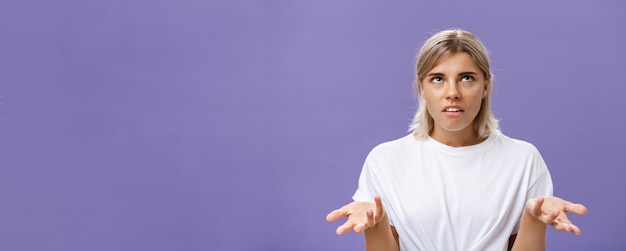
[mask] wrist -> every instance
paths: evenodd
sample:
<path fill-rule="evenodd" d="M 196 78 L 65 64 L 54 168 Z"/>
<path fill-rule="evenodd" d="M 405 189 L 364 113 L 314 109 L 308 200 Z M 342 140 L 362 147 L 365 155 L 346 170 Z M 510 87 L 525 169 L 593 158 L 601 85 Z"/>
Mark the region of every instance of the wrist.
<path fill-rule="evenodd" d="M 380 231 L 380 229 L 386 230 L 389 229 L 390 226 L 388 218 L 386 213 L 385 213 L 382 219 L 371 227 L 365 230 L 367 232 L 369 229 L 371 233 L 372 232 Z"/>
<path fill-rule="evenodd" d="M 520 220 L 520 232 L 522 231 L 529 230 L 534 232 L 535 231 L 541 231 L 545 232 L 546 226 L 546 224 L 531 214 L 528 210 L 524 210 L 524 212 Z"/>
<path fill-rule="evenodd" d="M 525 209 L 520 220 L 520 227 L 512 249 L 510 250 L 545 250 L 545 237 L 547 228 L 545 224 L 530 213 Z"/>

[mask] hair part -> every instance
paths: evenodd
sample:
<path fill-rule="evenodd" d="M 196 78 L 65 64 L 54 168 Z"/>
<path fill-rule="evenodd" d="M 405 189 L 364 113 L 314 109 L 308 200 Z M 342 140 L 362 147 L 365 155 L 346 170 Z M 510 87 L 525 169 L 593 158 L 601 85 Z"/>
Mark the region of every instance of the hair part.
<path fill-rule="evenodd" d="M 415 80 L 419 103 L 418 108 L 409 129 L 417 138 L 427 138 L 434 126 L 434 120 L 427 110 L 425 100 L 421 94 L 421 84 L 426 75 L 445 58 L 456 53 L 468 53 L 472 58 L 474 62 L 482 72 L 488 85 L 486 96 L 482 100 L 481 107 L 474 121 L 474 123 L 479 139 L 487 138 L 492 132 L 499 130 L 498 121 L 492 112 L 490 103 L 493 85 L 493 75 L 490 70 L 488 51 L 479 39 L 474 35 L 467 31 L 459 29 L 442 30 L 435 34 L 426 41 L 421 48 L 417 56 L 415 70 L 416 77 Z"/>

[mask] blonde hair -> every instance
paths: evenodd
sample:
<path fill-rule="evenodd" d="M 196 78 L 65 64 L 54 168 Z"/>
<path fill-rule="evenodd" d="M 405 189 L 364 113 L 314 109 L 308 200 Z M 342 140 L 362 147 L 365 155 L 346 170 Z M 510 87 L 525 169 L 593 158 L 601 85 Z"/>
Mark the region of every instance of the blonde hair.
<path fill-rule="evenodd" d="M 448 56 L 457 53 L 464 52 L 469 54 L 473 59 L 475 64 L 479 67 L 488 83 L 487 95 L 483 98 L 480 109 L 474 121 L 477 131 L 479 139 L 487 138 L 491 133 L 498 130 L 498 122 L 491 109 L 490 101 L 492 92 L 493 78 L 490 68 L 488 53 L 486 49 L 480 40 L 470 32 L 460 29 L 442 30 L 435 34 L 426 41 L 421 48 L 417 56 L 416 65 L 416 86 L 418 93 L 421 92 L 420 86 L 425 76 L 442 60 Z M 434 125 L 434 120 L 427 110 L 424 98 L 418 94 L 418 108 L 409 129 L 417 138 L 426 138 L 432 130 Z"/>

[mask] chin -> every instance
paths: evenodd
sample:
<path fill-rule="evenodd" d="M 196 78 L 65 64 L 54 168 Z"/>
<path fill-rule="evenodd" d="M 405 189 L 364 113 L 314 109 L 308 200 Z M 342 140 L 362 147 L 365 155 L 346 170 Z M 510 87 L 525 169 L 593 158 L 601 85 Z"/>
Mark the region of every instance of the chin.
<path fill-rule="evenodd" d="M 470 127 L 470 124 L 466 125 L 452 125 L 443 127 L 439 127 L 445 131 L 450 132 L 460 132 L 466 130 Z"/>

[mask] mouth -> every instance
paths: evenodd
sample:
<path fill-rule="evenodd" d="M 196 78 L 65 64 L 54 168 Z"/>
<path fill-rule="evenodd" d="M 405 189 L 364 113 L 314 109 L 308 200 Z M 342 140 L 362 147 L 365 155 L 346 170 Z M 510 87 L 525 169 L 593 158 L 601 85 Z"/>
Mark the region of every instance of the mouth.
<path fill-rule="evenodd" d="M 447 112 L 458 113 L 465 111 L 457 107 L 448 107 L 444 109 L 443 112 Z"/>

